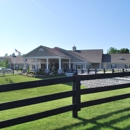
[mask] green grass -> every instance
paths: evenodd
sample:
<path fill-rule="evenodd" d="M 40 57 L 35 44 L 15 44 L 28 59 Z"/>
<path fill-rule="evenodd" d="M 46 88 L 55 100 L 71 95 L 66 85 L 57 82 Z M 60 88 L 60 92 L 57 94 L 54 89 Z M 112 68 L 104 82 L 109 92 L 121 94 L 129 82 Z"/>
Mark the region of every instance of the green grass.
<path fill-rule="evenodd" d="M 31 77 L 27 78 L 29 77 L 18 75 L 7 75 L 0 77 L 0 85 L 4 84 L 8 84 L 15 83 L 24 82 L 31 81 L 38 80 L 38 79 Z"/>
<path fill-rule="evenodd" d="M 42 119 L 26 123 L 2 129 L 3 130 L 105 130 L 129 130 L 130 126 L 130 99 L 123 99 L 125 100 L 121 100 L 91 107 L 87 107 L 82 109 L 78 113 L 79 117 L 77 118 L 73 118 L 72 115 L 72 111 L 68 112 L 54 116 L 49 117 Z M 24 99 L 29 97 L 33 97 L 55 93 L 72 90 L 71 83 L 66 83 L 68 84 L 60 84 L 37 88 L 22 90 L 0 93 L 0 103 L 2 102 L 6 102 L 20 99 Z M 45 103 L 42 103 L 19 108 L 2 111 L 0 113 L 0 121 L 27 115 L 44 111 L 49 110 L 53 108 L 57 108 L 61 106 L 65 106 L 71 104 L 72 102 L 72 98 L 64 98 L 66 99 L 62 99 Z M 117 90 L 92 94 L 83 95 L 81 98 L 81 101 L 87 101 L 95 99 L 117 95 L 128 93 L 130 93 L 130 89 L 120 89 L 122 90 Z M 28 81 L 41 80 L 38 78 L 33 78 L 17 75 L 13 75 L 15 76 L 10 76 L 0 77 L 0 84 L 15 83 L 19 82 Z"/>

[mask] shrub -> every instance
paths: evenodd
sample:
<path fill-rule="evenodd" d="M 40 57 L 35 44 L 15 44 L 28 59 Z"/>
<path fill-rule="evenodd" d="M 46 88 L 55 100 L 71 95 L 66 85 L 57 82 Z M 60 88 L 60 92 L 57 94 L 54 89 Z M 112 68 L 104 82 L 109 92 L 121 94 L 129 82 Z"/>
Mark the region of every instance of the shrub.
<path fill-rule="evenodd" d="M 43 69 L 39 69 L 37 73 L 39 75 L 45 75 L 46 74 L 44 70 Z"/>
<path fill-rule="evenodd" d="M 57 71 L 53 71 L 55 70 L 51 71 L 52 74 L 58 74 Z"/>

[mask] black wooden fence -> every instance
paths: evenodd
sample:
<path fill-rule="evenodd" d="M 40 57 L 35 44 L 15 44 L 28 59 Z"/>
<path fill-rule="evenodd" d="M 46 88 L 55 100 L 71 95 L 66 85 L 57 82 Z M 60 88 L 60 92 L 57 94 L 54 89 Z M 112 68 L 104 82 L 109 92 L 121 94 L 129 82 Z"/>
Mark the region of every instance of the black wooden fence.
<path fill-rule="evenodd" d="M 130 94 L 126 94 L 110 97 L 99 99 L 83 102 L 81 102 L 80 97 L 81 99 L 81 95 L 86 94 L 101 92 L 119 89 L 126 88 L 130 87 L 130 83 L 124 84 L 115 85 L 103 87 L 84 89 L 80 89 L 80 81 L 83 80 L 100 79 L 116 77 L 130 76 L 130 72 L 122 72 L 120 73 L 98 74 L 92 75 L 80 75 L 69 77 L 60 78 L 44 80 L 28 82 L 12 84 L 4 85 L 0 85 L 0 92 L 6 92 L 16 90 L 31 88 L 39 87 L 43 86 L 48 87 L 45 85 L 52 85 L 56 84 L 72 82 L 73 83 L 72 87 L 72 91 L 63 92 L 49 95 L 31 98 L 20 100 L 10 102 L 0 103 L 0 111 L 7 110 L 13 108 L 21 107 L 29 105 L 41 103 L 64 98 L 68 97 L 72 97 L 72 104 L 67 106 L 62 107 L 46 111 L 30 115 L 16 118 L 3 121 L 0 121 L 0 128 L 3 128 L 19 124 L 36 120 L 50 116 L 55 115 L 66 112 L 71 111 L 72 111 L 74 119 L 75 118 L 78 116 L 78 111 L 82 110 L 81 109 L 81 108 L 91 106 L 100 104 L 114 101 L 123 99 L 128 98 L 130 97 Z"/>

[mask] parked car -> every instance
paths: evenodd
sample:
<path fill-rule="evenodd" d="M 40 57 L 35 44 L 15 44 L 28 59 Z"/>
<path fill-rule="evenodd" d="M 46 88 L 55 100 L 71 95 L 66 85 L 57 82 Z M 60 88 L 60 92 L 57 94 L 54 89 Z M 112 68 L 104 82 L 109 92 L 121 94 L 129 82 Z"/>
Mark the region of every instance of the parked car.
<path fill-rule="evenodd" d="M 7 72 L 12 71 L 13 71 L 13 70 L 9 68 L 5 68 L 5 69 Z"/>
<path fill-rule="evenodd" d="M 13 69 L 2 67 L 1 66 L 0 71 L 11 72 L 12 70 Z"/>
<path fill-rule="evenodd" d="M 2 67 L 1 66 L 0 71 L 5 70 L 5 69 L 6 68 Z"/>

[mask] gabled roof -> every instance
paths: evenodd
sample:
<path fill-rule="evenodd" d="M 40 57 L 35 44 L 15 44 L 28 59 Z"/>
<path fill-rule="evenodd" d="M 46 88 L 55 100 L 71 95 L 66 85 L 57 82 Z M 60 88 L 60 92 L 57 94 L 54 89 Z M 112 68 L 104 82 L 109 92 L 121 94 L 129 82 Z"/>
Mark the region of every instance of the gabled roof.
<path fill-rule="evenodd" d="M 62 53 L 54 48 L 50 48 L 45 46 L 40 46 L 38 47 L 25 55 L 24 57 L 33 56 L 39 56 L 37 55 L 44 56 L 60 56 L 68 58 L 71 58 L 66 55 Z M 41 48 L 44 50 L 46 51 L 37 51 Z"/>
<path fill-rule="evenodd" d="M 60 52 L 68 56 L 69 57 L 71 57 L 71 62 L 85 62 L 85 60 L 81 57 L 77 55 L 73 54 L 67 50 L 57 47 L 53 48 Z"/>
<path fill-rule="evenodd" d="M 53 48 L 52 51 L 58 55 L 61 56 L 70 58 L 72 58 L 59 50 L 55 48 Z"/>
<path fill-rule="evenodd" d="M 130 54 L 103 54 L 102 62 L 106 62 L 117 63 L 130 63 Z"/>
<path fill-rule="evenodd" d="M 101 63 L 102 59 L 103 50 L 102 49 L 88 50 L 79 50 L 73 51 L 69 50 L 65 50 L 61 48 L 57 47 L 53 48 L 61 52 L 61 53 L 65 53 L 63 54 L 70 56 L 68 57 L 72 57 L 72 60 L 70 61 L 74 62 L 72 61 L 77 62 L 75 61 L 80 62 L 87 62 L 85 61 L 92 63 Z"/>
<path fill-rule="evenodd" d="M 81 50 L 71 51 L 67 51 L 70 52 L 72 54 L 76 55 L 74 56 L 79 56 L 80 57 L 86 61 L 90 62 L 91 63 L 101 63 L 102 59 L 103 50 L 101 49 L 96 49 L 94 50 Z"/>

